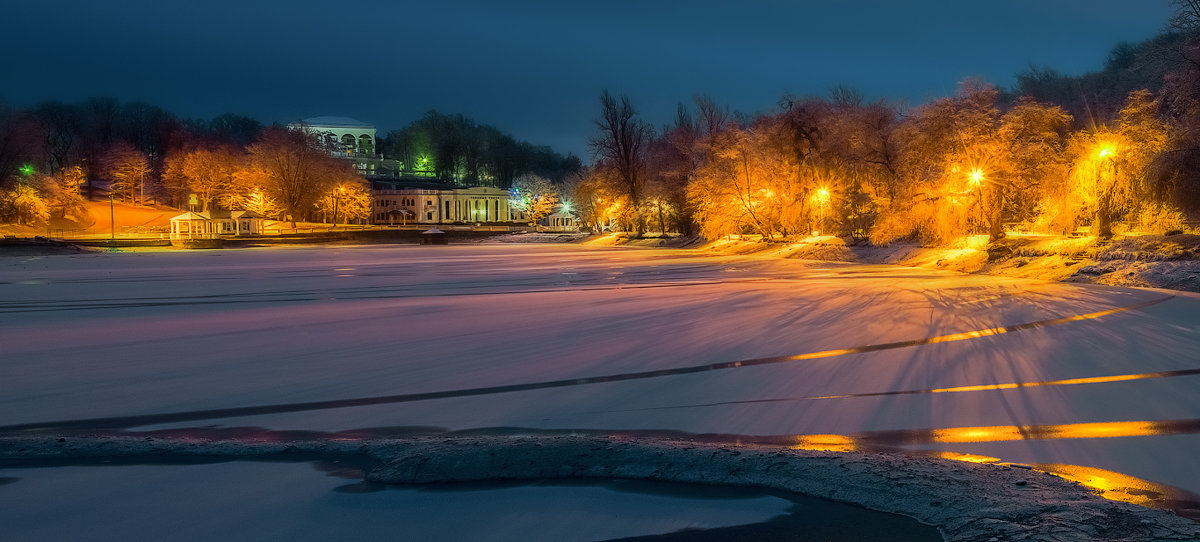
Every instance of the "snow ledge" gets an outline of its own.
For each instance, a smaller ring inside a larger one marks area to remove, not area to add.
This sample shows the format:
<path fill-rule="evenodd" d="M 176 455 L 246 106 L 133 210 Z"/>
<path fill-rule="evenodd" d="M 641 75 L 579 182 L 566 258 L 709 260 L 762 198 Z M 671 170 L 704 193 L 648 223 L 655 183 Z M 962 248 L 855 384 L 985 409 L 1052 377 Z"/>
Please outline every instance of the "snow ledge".
<path fill-rule="evenodd" d="M 780 489 L 909 516 L 939 529 L 947 541 L 1113 540 L 1117 541 L 1200 540 L 1200 524 L 1165 511 L 1103 499 L 1079 485 L 1045 473 L 1007 465 L 977 464 L 943 459 L 876 453 L 808 451 L 756 445 L 701 443 L 686 440 L 576 436 L 473 436 L 294 441 L 214 440 L 111 436 L 0 437 L 0 459 L 79 460 L 102 458 L 146 458 L 147 462 L 174 458 L 251 459 L 285 455 L 359 455 L 379 461 L 366 477 L 370 481 L 394 484 L 421 484 L 464 481 L 593 478 L 641 479 Z"/>

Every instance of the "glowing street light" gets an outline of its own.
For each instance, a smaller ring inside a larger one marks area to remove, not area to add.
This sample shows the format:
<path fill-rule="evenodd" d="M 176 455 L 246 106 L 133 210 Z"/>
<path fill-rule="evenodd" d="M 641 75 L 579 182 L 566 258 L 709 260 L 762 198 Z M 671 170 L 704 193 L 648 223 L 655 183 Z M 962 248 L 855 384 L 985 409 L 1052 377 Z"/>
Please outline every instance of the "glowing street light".
<path fill-rule="evenodd" d="M 974 169 L 970 174 L 970 184 L 974 187 L 980 187 L 984 178 L 983 172 L 978 169 Z"/>
<path fill-rule="evenodd" d="M 820 220 L 818 225 L 818 229 L 814 232 L 814 235 L 819 235 L 824 226 L 826 211 L 826 207 L 830 199 L 830 193 L 827 188 L 821 187 L 815 192 L 814 197 L 818 203 L 820 214 Z"/>
<path fill-rule="evenodd" d="M 345 188 L 339 185 L 338 190 L 335 194 L 333 218 L 333 228 L 336 228 L 338 221 L 338 209 L 341 197 L 345 192 Z"/>
<path fill-rule="evenodd" d="M 1116 167 L 1114 147 L 1107 143 L 1097 152 L 1095 194 L 1097 204 L 1095 226 L 1097 236 L 1101 238 L 1112 238 L 1111 230 L 1110 201 L 1111 193 L 1102 185 L 1103 177 L 1104 162 L 1106 158 L 1112 170 L 1112 182 L 1116 183 Z"/>

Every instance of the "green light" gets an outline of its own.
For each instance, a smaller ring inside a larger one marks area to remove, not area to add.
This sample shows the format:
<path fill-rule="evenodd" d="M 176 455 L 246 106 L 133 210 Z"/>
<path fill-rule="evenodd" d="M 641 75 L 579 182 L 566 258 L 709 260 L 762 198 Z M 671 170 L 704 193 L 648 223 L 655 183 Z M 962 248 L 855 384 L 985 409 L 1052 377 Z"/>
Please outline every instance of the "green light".
<path fill-rule="evenodd" d="M 34 174 L 34 169 L 32 165 L 26 164 L 20 167 L 19 170 L 22 174 L 28 176 Z"/>

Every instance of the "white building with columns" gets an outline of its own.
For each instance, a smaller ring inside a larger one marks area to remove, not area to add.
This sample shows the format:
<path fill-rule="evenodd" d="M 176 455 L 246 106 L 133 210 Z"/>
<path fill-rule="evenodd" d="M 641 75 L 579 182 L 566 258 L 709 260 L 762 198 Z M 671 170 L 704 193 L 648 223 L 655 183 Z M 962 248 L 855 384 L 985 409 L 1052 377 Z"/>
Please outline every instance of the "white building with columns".
<path fill-rule="evenodd" d="M 492 187 L 446 188 L 431 187 L 407 187 L 384 190 L 372 190 L 373 208 L 373 223 L 387 225 L 422 224 L 523 224 L 527 220 L 524 215 L 509 208 L 509 191 Z"/>

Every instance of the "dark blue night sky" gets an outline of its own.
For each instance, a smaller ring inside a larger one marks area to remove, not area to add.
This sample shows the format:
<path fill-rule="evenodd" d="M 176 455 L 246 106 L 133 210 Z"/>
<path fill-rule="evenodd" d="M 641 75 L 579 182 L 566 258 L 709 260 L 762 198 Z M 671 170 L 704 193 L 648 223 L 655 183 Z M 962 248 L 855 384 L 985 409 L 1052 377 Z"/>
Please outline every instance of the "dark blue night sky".
<path fill-rule="evenodd" d="M 1141 41 L 1161 31 L 1169 15 L 1168 0 L 856 1 L 713 1 L 669 2 L 612 0 L 606 2 L 518 1 L 242 1 L 180 2 L 115 0 L 110 2 L 40 0 L 6 5 L 0 100 L 20 107 L 50 99 L 76 101 L 99 94 L 148 101 L 184 117 L 208 117 L 227 112 L 246 114 L 268 123 L 319 115 L 344 115 L 375 123 L 381 132 L 400 127 L 431 109 L 467 115 L 529 141 L 588 158 L 586 145 L 602 89 L 629 96 L 644 116 L 658 125 L 672 118 L 676 104 L 702 92 L 742 112 L 768 111 L 783 94 L 825 94 L 831 85 L 844 84 L 861 89 L 870 98 L 904 99 L 909 105 L 952 93 L 960 80 L 977 76 L 1002 86 L 1012 84 L 1014 74 L 1036 64 L 1074 75 L 1100 68 L 1109 50 L 1120 41 Z"/>

